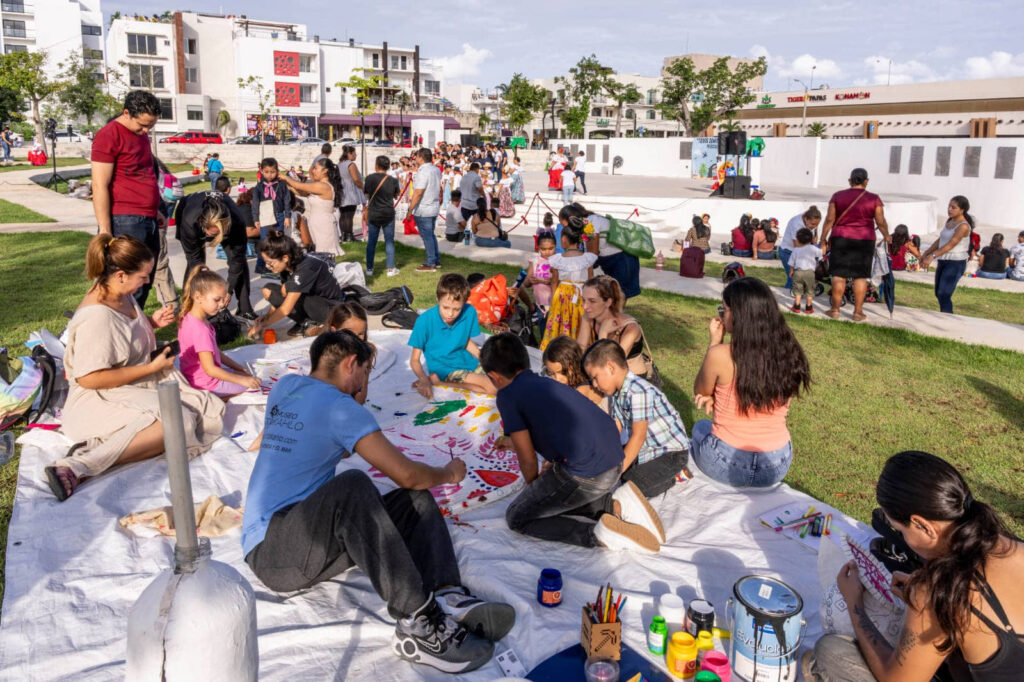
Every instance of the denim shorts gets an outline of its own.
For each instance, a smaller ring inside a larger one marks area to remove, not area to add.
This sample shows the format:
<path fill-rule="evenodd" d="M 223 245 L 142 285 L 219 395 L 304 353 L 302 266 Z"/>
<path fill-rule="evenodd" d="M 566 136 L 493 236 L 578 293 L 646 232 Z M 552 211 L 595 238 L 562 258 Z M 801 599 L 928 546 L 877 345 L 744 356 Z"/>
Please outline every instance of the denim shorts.
<path fill-rule="evenodd" d="M 788 443 L 780 449 L 762 452 L 743 450 L 733 447 L 711 434 L 712 422 L 708 420 L 700 420 L 693 426 L 690 452 L 696 465 L 700 471 L 717 482 L 736 487 L 769 487 L 781 481 L 787 473 L 792 461 L 792 442 Z"/>

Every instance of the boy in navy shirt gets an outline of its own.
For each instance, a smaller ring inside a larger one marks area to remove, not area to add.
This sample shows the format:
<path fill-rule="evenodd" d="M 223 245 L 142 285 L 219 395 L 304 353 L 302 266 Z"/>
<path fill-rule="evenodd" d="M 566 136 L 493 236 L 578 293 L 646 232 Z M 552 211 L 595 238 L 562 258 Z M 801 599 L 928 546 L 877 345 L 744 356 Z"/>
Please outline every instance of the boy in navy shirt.
<path fill-rule="evenodd" d="M 471 286 L 461 274 L 449 273 L 439 279 L 436 291 L 438 305 L 426 311 L 417 318 L 408 342 L 412 349 L 410 367 L 418 378 L 413 386 L 426 398 L 432 398 L 433 385 L 443 383 L 472 391 L 493 394 L 497 391 L 489 378 L 480 370 L 478 360 L 480 349 L 471 339 L 480 333 L 478 317 L 475 309 L 467 303 Z M 429 376 L 422 366 L 421 357 L 426 359 Z"/>
<path fill-rule="evenodd" d="M 481 350 L 480 363 L 498 390 L 497 403 L 506 435 L 511 439 L 527 486 L 507 509 L 506 520 L 511 530 L 538 538 L 581 546 L 659 552 L 664 533 L 660 518 L 637 487 L 629 482 L 616 490 L 624 457 L 615 423 L 605 412 L 575 389 L 531 372 L 526 347 L 514 334 L 506 333 L 489 338 Z M 547 461 L 538 475 L 538 452 Z M 596 525 L 577 517 L 597 519 Z"/>

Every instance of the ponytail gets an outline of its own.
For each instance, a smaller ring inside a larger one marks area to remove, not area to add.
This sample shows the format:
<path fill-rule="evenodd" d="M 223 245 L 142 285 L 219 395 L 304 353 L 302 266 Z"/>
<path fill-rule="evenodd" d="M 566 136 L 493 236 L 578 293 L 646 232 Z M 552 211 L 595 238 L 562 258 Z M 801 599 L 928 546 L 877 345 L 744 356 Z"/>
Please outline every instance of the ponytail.
<path fill-rule="evenodd" d="M 1002 540 L 1013 537 L 992 506 L 974 499 L 966 483 L 958 471 L 943 459 L 927 453 L 916 451 L 905 451 L 892 456 L 884 466 L 876 488 L 876 499 L 889 519 L 905 525 L 911 524 L 911 516 L 918 516 L 930 521 L 947 521 L 952 523 L 949 534 L 947 551 L 941 556 L 928 559 L 923 566 L 912 574 L 907 589 L 909 594 L 921 588 L 945 638 L 936 648 L 944 654 L 962 646 L 970 619 L 973 594 L 977 580 L 984 580 L 984 570 L 989 556 L 999 556 L 998 548 Z"/>
<path fill-rule="evenodd" d="M 205 243 L 207 247 L 215 247 L 221 244 L 231 227 L 231 217 L 229 212 L 215 193 L 210 192 L 204 197 L 198 222 L 200 229 L 204 231 L 211 227 L 215 227 L 218 233 Z"/>
<path fill-rule="evenodd" d="M 133 275 L 143 269 L 148 262 L 151 266 L 155 259 L 153 254 L 145 244 L 136 238 L 128 235 L 122 235 L 115 238 L 111 234 L 101 233 L 92 237 L 87 248 L 85 273 L 88 279 L 105 292 L 110 278 L 118 271 Z"/>
<path fill-rule="evenodd" d="M 215 287 L 227 287 L 226 281 L 218 274 L 214 272 L 206 265 L 200 264 L 193 267 L 187 278 L 183 289 L 180 313 L 178 317 L 179 323 L 194 306 L 196 295 L 205 295 Z"/>
<path fill-rule="evenodd" d="M 327 182 L 332 186 L 334 195 L 333 202 L 335 208 L 340 208 L 342 205 L 344 190 L 339 166 L 328 158 L 325 157 L 318 160 L 316 164 L 326 170 L 327 174 Z"/>
<path fill-rule="evenodd" d="M 288 256 L 288 269 L 294 271 L 295 266 L 304 258 L 304 253 L 297 243 L 279 230 L 269 230 L 266 238 L 260 241 L 258 247 L 261 254 L 275 260 L 282 260 Z"/>
<path fill-rule="evenodd" d="M 975 218 L 968 213 L 970 207 L 970 203 L 968 199 L 960 194 L 951 198 L 951 203 L 955 203 L 963 212 L 965 221 L 969 224 L 970 230 L 973 233 L 975 229 Z"/>

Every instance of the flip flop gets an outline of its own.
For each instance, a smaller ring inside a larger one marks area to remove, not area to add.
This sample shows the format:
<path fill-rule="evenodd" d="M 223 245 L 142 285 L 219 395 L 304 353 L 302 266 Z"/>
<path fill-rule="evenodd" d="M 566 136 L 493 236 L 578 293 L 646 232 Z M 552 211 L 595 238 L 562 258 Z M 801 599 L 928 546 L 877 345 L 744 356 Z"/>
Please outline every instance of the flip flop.
<path fill-rule="evenodd" d="M 867 318 L 867 316 L 863 314 L 858 315 L 854 314 L 852 318 L 854 322 L 864 322 Z"/>
<path fill-rule="evenodd" d="M 62 478 L 57 471 L 57 467 L 49 466 L 44 469 L 50 489 L 53 493 L 59 502 L 63 502 L 70 496 L 64 487 Z M 72 478 L 70 480 L 75 481 L 74 473 L 71 473 Z M 73 484 L 72 492 L 75 490 Z"/>
<path fill-rule="evenodd" d="M 841 314 L 837 311 L 829 310 L 824 313 L 824 314 L 828 316 L 829 318 L 834 319 L 839 319 Z"/>

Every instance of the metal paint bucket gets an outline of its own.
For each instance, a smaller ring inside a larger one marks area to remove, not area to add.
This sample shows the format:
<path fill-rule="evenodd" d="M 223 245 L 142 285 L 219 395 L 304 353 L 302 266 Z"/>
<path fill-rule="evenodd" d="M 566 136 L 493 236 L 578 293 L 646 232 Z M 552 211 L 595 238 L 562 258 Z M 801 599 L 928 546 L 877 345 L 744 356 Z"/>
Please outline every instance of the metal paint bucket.
<path fill-rule="evenodd" d="M 730 660 L 734 674 L 740 679 L 750 682 L 783 682 L 796 680 L 798 667 L 798 655 L 806 623 L 802 616 L 803 599 L 794 589 L 777 579 L 763 576 L 746 576 L 734 585 L 734 597 L 728 601 L 727 614 L 731 631 L 731 649 Z"/>

